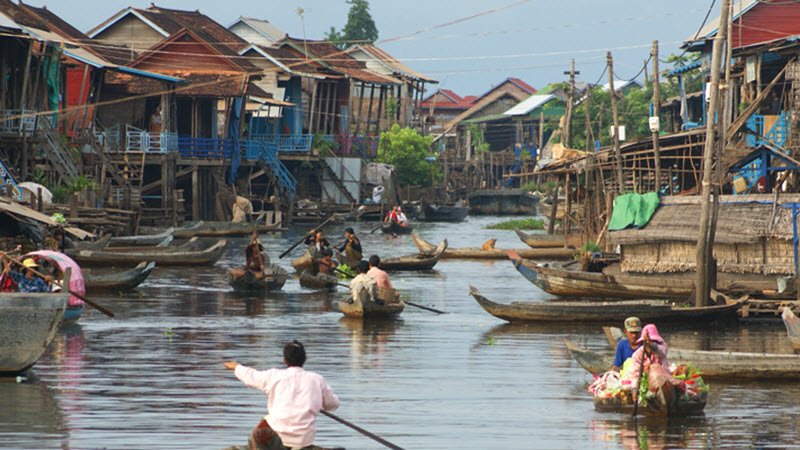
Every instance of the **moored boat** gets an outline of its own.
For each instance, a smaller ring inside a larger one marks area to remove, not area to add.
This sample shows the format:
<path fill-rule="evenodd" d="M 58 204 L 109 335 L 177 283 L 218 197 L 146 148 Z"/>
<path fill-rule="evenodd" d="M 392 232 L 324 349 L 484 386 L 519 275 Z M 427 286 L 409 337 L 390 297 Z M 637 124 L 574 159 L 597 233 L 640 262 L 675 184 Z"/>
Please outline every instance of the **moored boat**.
<path fill-rule="evenodd" d="M 544 260 L 555 260 L 572 259 L 574 252 L 572 249 L 565 248 L 515 249 L 494 249 L 484 250 L 480 248 L 473 247 L 461 248 L 454 248 L 448 247 L 442 255 L 442 259 L 479 259 L 498 260 L 508 258 L 507 252 L 512 251 L 526 258 L 532 258 Z M 435 245 L 426 241 L 415 233 L 412 233 L 412 240 L 420 253 L 430 255 L 435 251 L 436 247 Z"/>
<path fill-rule="evenodd" d="M 127 291 L 133 289 L 146 280 L 156 265 L 153 261 L 149 262 L 141 262 L 136 267 L 128 269 L 107 268 L 103 269 L 99 268 L 87 268 L 83 270 L 85 287 L 89 292 L 96 291 Z"/>
<path fill-rule="evenodd" d="M 311 274 L 310 272 L 303 270 L 299 276 L 299 282 L 302 287 L 312 289 L 320 289 L 335 290 L 339 282 L 338 278 L 335 276 L 323 273 Z"/>
<path fill-rule="evenodd" d="M 70 295 L 67 291 L 55 293 L 0 293 L 0 376 L 11 376 L 26 372 L 41 356 L 54 338 L 65 313 Z"/>
<path fill-rule="evenodd" d="M 229 269 L 228 276 L 229 283 L 236 293 L 254 293 L 276 291 L 281 289 L 284 285 L 288 277 L 288 272 L 277 264 L 268 264 L 263 278 L 258 278 L 249 270 L 243 268 Z"/>
<path fill-rule="evenodd" d="M 417 217 L 417 219 L 426 222 L 440 222 L 459 223 L 465 220 L 469 212 L 469 207 L 441 205 L 432 205 L 426 202 L 422 202 L 422 214 Z"/>
<path fill-rule="evenodd" d="M 175 229 L 173 232 L 173 236 L 178 239 L 188 239 L 194 237 L 234 237 L 251 235 L 255 230 L 258 234 L 280 230 L 280 224 L 274 224 L 270 225 L 244 222 L 239 223 L 229 222 L 210 222 L 200 221 L 189 226 Z"/>
<path fill-rule="evenodd" d="M 776 380 L 800 380 L 800 355 L 694 350 L 680 349 L 670 347 L 668 355 L 670 362 L 680 365 L 692 366 L 707 379 Z M 571 356 L 579 365 L 592 374 L 601 374 L 612 368 L 614 355 L 610 353 L 605 354 L 581 348 L 576 344 L 570 341 L 564 341 Z"/>
<path fill-rule="evenodd" d="M 123 236 L 110 238 L 109 246 L 152 246 L 157 245 L 163 241 L 166 238 L 173 235 L 175 228 L 171 227 L 160 233 L 143 235 Z"/>
<path fill-rule="evenodd" d="M 566 247 L 566 241 L 564 235 L 534 234 L 529 234 L 517 229 L 514 230 L 521 241 L 530 247 L 535 249 L 538 248 L 551 248 Z"/>
<path fill-rule="evenodd" d="M 382 233 L 386 234 L 403 235 L 412 233 L 413 227 L 409 224 L 404 226 L 394 221 L 387 222 L 389 223 L 384 223 L 381 227 Z"/>
<path fill-rule="evenodd" d="M 448 243 L 445 238 L 429 255 L 418 254 L 401 257 L 381 259 L 380 268 L 386 271 L 404 271 L 427 270 L 431 270 L 441 258 L 447 249 Z"/>
<path fill-rule="evenodd" d="M 469 213 L 474 214 L 509 215 L 535 215 L 536 213 L 539 197 L 521 189 L 501 189 L 495 190 L 490 189 L 475 191 L 468 196 L 469 208 Z"/>
<path fill-rule="evenodd" d="M 690 307 L 676 306 L 662 300 L 598 302 L 583 301 L 529 302 L 513 302 L 509 304 L 496 303 L 483 296 L 477 288 L 470 286 L 470 293 L 484 310 L 495 317 L 511 322 L 591 322 L 598 323 L 621 322 L 631 316 L 636 316 L 647 322 L 683 321 L 690 320 L 719 320 L 729 318 L 735 318 L 737 309 L 741 307 L 743 301 L 728 301 L 724 304 L 704 307 Z"/>
<path fill-rule="evenodd" d="M 84 265 L 95 266 L 103 265 L 110 266 L 134 266 L 144 261 L 153 261 L 159 266 L 187 266 L 212 265 L 221 257 L 227 243 L 225 240 L 206 242 L 195 240 L 181 246 L 175 247 L 148 247 L 139 249 L 135 248 L 99 250 L 79 250 L 70 255 L 77 261 Z"/>
<path fill-rule="evenodd" d="M 404 310 L 405 304 L 400 298 L 396 290 L 378 289 L 378 294 L 381 301 L 380 303 L 375 302 L 368 299 L 359 298 L 353 299 L 350 297 L 338 303 L 339 310 L 347 317 L 354 318 L 390 319 L 396 317 Z M 362 297 L 367 296 L 362 290 Z"/>

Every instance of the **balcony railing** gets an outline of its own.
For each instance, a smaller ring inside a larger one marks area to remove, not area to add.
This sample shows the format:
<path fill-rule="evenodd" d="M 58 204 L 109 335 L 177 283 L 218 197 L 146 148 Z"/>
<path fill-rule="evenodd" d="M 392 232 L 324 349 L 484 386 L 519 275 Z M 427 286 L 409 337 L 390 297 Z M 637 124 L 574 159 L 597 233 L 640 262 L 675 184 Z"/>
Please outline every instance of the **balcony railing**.
<path fill-rule="evenodd" d="M 206 138 L 196 138 L 183 136 L 178 138 L 178 152 L 181 157 L 186 158 L 213 159 L 231 159 L 234 148 L 232 139 Z"/>
<path fill-rule="evenodd" d="M 307 134 L 273 135 L 255 134 L 251 136 L 251 140 L 263 141 L 277 145 L 278 153 L 307 153 L 311 151 L 313 140 L 313 135 Z"/>
<path fill-rule="evenodd" d="M 756 134 L 748 133 L 746 137 L 746 144 L 750 147 L 754 148 L 761 145 L 776 144 L 782 147 L 786 146 L 788 136 L 790 127 L 789 122 L 789 116 L 787 112 L 782 112 L 776 116 L 769 116 L 753 114 L 747 121 L 747 128 Z M 770 121 L 772 124 L 769 129 L 765 129 Z"/>
<path fill-rule="evenodd" d="M 36 124 L 36 117 L 33 110 L 7 109 L 2 109 L 0 112 L 0 134 L 23 134 L 30 135 L 35 132 Z"/>
<path fill-rule="evenodd" d="M 126 152 L 163 153 L 174 152 L 178 150 L 178 137 L 177 133 L 161 132 L 160 133 L 148 132 L 128 125 L 126 128 Z"/>

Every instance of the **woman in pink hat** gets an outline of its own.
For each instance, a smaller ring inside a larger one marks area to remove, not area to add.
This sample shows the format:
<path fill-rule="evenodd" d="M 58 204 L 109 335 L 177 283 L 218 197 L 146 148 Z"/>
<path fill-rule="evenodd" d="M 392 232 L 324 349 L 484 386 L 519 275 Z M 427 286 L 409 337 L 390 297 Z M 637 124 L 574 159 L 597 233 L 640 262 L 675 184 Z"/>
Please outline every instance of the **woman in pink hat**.
<path fill-rule="evenodd" d="M 642 328 L 641 336 L 637 342 L 640 346 L 634 353 L 632 357 L 632 369 L 628 377 L 635 383 L 639 382 L 641 373 L 648 373 L 648 386 L 651 392 L 663 392 L 666 397 L 662 399 L 669 403 L 672 389 L 666 390 L 662 388 L 667 386 L 680 385 L 681 383 L 672 376 L 669 367 L 669 362 L 667 356 L 668 348 L 666 343 L 659 333 L 655 325 L 649 324 Z M 634 389 L 634 399 L 638 393 L 638 389 Z"/>

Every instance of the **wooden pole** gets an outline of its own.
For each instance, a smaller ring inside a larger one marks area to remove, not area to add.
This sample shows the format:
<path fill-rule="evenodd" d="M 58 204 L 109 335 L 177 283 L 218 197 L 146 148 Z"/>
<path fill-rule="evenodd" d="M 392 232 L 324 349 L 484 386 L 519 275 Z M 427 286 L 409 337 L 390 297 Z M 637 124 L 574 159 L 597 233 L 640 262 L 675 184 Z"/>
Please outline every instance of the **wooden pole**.
<path fill-rule="evenodd" d="M 612 143 L 616 161 L 616 174 L 618 186 L 618 191 L 621 195 L 624 191 L 624 183 L 622 167 L 622 160 L 619 137 L 619 122 L 614 83 L 613 66 L 613 58 L 611 52 L 607 52 L 607 57 L 608 73 L 610 93 L 610 101 L 612 110 L 613 122 Z"/>
<path fill-rule="evenodd" d="M 591 131 L 590 108 L 591 102 L 591 91 L 592 90 L 588 89 L 584 100 L 585 120 L 585 150 L 588 152 L 594 152 L 593 146 L 594 147 L 591 137 L 592 132 Z"/>
<path fill-rule="evenodd" d="M 570 193 L 571 187 L 571 175 L 567 171 L 565 179 L 565 209 L 563 221 L 562 226 L 563 233 L 566 237 L 570 233 L 571 229 L 571 197 Z"/>
<path fill-rule="evenodd" d="M 537 160 L 542 158 L 541 157 L 544 146 L 544 142 L 543 141 L 544 137 L 544 133 L 543 129 L 544 125 L 544 116 L 543 111 L 540 111 L 539 119 L 538 140 L 538 145 Z"/>
<path fill-rule="evenodd" d="M 653 117 L 660 117 L 660 90 L 659 67 L 659 44 L 657 40 L 653 42 L 651 55 L 653 62 Z M 660 129 L 660 123 L 658 129 L 652 132 L 653 145 L 655 162 L 655 191 L 660 193 L 661 187 L 661 166 L 659 133 Z"/>
<path fill-rule="evenodd" d="M 572 58 L 569 72 L 564 72 L 569 75 L 568 95 L 565 114 L 565 120 L 563 134 L 563 143 L 565 147 L 569 147 L 571 135 L 571 123 L 573 112 L 574 99 L 575 81 L 575 77 L 576 73 L 575 68 L 575 60 Z"/>
<path fill-rule="evenodd" d="M 557 211 L 558 196 L 559 186 L 557 182 L 552 190 L 552 204 L 549 219 L 548 230 L 548 234 L 552 235 L 555 230 L 555 226 Z"/>
<path fill-rule="evenodd" d="M 709 269 L 714 265 L 713 258 L 709 258 L 710 251 L 709 247 L 714 244 L 708 240 L 711 236 L 710 228 L 711 208 L 712 167 L 714 162 L 715 140 L 716 140 L 715 119 L 718 110 L 719 96 L 720 74 L 722 59 L 722 46 L 728 31 L 730 0 L 723 0 L 720 21 L 720 28 L 713 42 L 712 53 L 709 104 L 706 121 L 706 137 L 703 155 L 703 174 L 701 194 L 701 206 L 700 229 L 698 236 L 696 251 L 695 305 L 699 307 L 708 305 L 709 301 L 711 275 Z"/>
<path fill-rule="evenodd" d="M 366 126 L 366 135 L 369 136 L 370 134 L 370 127 L 371 127 L 370 123 L 372 115 L 373 103 L 374 98 L 375 84 L 371 84 L 370 91 L 370 97 L 366 119 L 365 128 Z"/>

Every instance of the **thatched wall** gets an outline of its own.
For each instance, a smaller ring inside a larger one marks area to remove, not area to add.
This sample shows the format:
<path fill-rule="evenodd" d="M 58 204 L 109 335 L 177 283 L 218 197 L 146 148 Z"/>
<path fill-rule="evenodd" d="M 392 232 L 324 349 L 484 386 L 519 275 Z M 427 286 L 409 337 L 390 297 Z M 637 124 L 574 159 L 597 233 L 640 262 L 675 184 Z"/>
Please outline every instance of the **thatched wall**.
<path fill-rule="evenodd" d="M 792 241 L 774 239 L 762 240 L 753 243 L 733 244 L 715 244 L 714 253 L 719 271 L 731 273 L 794 274 Z M 688 242 L 673 242 L 669 243 L 645 244 L 627 244 L 622 246 L 621 270 L 628 272 L 662 273 L 692 271 L 696 269 L 695 258 L 695 244 Z"/>

